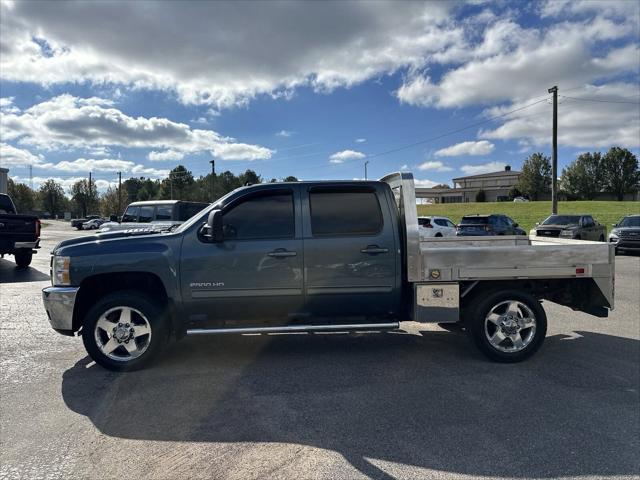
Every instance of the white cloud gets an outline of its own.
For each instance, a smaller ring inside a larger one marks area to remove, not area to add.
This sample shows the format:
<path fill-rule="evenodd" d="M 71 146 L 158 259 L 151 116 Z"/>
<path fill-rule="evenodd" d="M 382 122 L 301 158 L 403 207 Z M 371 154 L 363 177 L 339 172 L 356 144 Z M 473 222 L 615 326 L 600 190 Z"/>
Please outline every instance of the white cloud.
<path fill-rule="evenodd" d="M 42 155 L 36 155 L 25 149 L 18 148 L 12 145 L 5 143 L 0 143 L 0 166 L 4 167 L 11 166 L 36 165 L 42 162 L 43 158 Z"/>
<path fill-rule="evenodd" d="M 479 141 L 465 141 L 439 150 L 435 152 L 435 156 L 449 157 L 469 155 L 470 156 L 478 156 L 490 154 L 495 148 L 494 144 L 485 140 L 481 140 Z M 426 162 L 429 163 L 440 163 L 438 162 Z"/>
<path fill-rule="evenodd" d="M 640 99 L 640 90 L 637 84 L 616 83 L 603 86 L 587 86 L 579 90 L 567 92 L 567 96 L 601 101 L 582 101 L 561 97 L 558 109 L 558 145 L 582 148 L 607 148 L 615 145 L 630 148 L 640 147 L 640 113 L 638 103 Z M 550 107 L 544 104 L 542 115 L 529 115 L 524 110 L 521 116 L 510 117 L 499 126 L 493 129 L 482 130 L 477 134 L 481 138 L 506 140 L 519 139 L 522 145 L 546 146 L 550 144 L 551 136 L 551 114 Z M 505 107 L 489 109 L 486 113 L 492 115 L 519 107 L 521 102 Z"/>
<path fill-rule="evenodd" d="M 244 4 L 218 2 L 159 2 L 151 9 L 143 2 L 122 2 L 114 16 L 114 6 L 98 2 L 61 3 L 2 2 L 1 21 L 2 38 L 0 67 L 6 80 L 32 82 L 47 86 L 67 82 L 126 85 L 138 88 L 171 89 L 185 104 L 209 104 L 217 110 L 243 104 L 260 95 L 289 99 L 297 86 L 308 86 L 322 92 L 353 85 L 407 67 L 420 67 L 429 55 L 459 41 L 461 29 L 444 27 L 455 4 L 446 2 L 403 2 L 282 3 L 275 8 L 269 1 Z M 149 48 L 149 38 L 154 39 L 153 48 Z M 216 32 L 206 36 L 201 32 Z"/>
<path fill-rule="evenodd" d="M 275 151 L 265 147 L 237 142 L 232 137 L 224 137 L 211 130 L 193 129 L 184 123 L 177 123 L 165 118 L 130 117 L 112 106 L 112 101 L 99 98 L 80 98 L 65 94 L 35 105 L 18 114 L 1 114 L 0 119 L 0 128 L 5 139 L 10 140 L 18 139 L 21 144 L 33 146 L 43 149 L 56 150 L 67 148 L 84 148 L 106 146 L 112 146 L 132 148 L 164 148 L 183 153 L 211 152 L 214 156 L 223 160 L 257 160 L 270 158 Z"/>
<path fill-rule="evenodd" d="M 354 142 L 359 143 L 364 143 L 366 142 L 366 138 L 358 138 L 354 140 L 356 141 Z"/>
<path fill-rule="evenodd" d="M 441 161 L 426 161 L 419 165 L 418 169 L 423 171 L 430 170 L 440 172 L 446 172 L 454 170 L 451 167 L 447 166 Z"/>
<path fill-rule="evenodd" d="M 494 161 L 483 164 L 475 165 L 468 165 L 470 164 L 463 165 L 460 169 L 462 172 L 468 175 L 474 175 L 486 173 L 491 173 L 504 170 L 506 163 L 497 161 Z"/>
<path fill-rule="evenodd" d="M 431 188 L 438 184 L 438 182 L 436 182 L 426 179 L 414 179 L 414 183 L 415 187 L 424 188 Z"/>
<path fill-rule="evenodd" d="M 409 170 L 409 168 L 408 164 L 403 164 L 400 168 L 401 171 L 405 171 Z"/>
<path fill-rule="evenodd" d="M 160 152 L 155 151 L 151 151 L 146 157 L 151 161 L 178 161 L 182 160 L 186 155 L 182 152 L 171 150 L 168 150 Z"/>
<path fill-rule="evenodd" d="M 275 135 L 279 137 L 287 138 L 292 136 L 294 132 L 288 130 L 284 130 L 284 129 L 276 133 Z"/>
<path fill-rule="evenodd" d="M 347 149 L 333 154 L 329 158 L 331 163 L 338 164 L 348 160 L 362 159 L 366 157 L 364 153 L 357 151 Z"/>
<path fill-rule="evenodd" d="M 158 169 L 147 167 L 141 164 L 136 164 L 135 162 L 121 159 L 91 159 L 79 158 L 75 160 L 67 160 L 54 163 L 42 163 L 38 165 L 39 168 L 62 172 L 91 172 L 95 173 L 104 172 L 119 172 L 139 175 L 143 175 L 154 178 L 161 178 L 167 176 L 170 170 L 165 169 Z"/>
<path fill-rule="evenodd" d="M 637 16 L 615 21 L 598 15 L 590 20 L 557 23 L 548 28 L 523 28 L 510 21 L 499 21 L 486 28 L 483 42 L 476 45 L 467 42 L 453 55 L 446 51 L 441 54 L 448 57 L 439 60 L 461 62 L 460 66 L 447 70 L 439 79 L 417 72 L 408 75 L 402 86 L 395 93 L 401 102 L 416 106 L 446 108 L 522 99 L 543 95 L 548 87 L 559 85 L 567 88 L 593 81 L 606 79 L 623 73 L 638 72 L 639 65 L 633 38 L 638 27 Z"/>

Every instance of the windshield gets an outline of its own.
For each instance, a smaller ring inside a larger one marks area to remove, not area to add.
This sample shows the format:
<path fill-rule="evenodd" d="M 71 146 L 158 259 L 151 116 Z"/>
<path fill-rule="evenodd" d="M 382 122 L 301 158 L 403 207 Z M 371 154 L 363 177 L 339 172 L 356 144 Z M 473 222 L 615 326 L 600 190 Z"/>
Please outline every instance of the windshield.
<path fill-rule="evenodd" d="M 580 216 L 576 215 L 552 215 L 542 222 L 542 225 L 560 225 L 579 224 Z"/>
<path fill-rule="evenodd" d="M 626 217 L 622 219 L 622 221 L 617 225 L 620 227 L 640 227 L 640 216 L 629 216 L 631 217 Z"/>

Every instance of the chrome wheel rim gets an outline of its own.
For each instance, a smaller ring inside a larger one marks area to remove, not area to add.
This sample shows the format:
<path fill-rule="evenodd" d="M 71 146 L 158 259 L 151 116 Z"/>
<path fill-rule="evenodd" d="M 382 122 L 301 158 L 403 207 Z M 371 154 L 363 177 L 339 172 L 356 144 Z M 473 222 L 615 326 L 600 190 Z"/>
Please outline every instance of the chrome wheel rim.
<path fill-rule="evenodd" d="M 96 323 L 94 330 L 95 341 L 100 351 L 106 356 L 114 361 L 125 362 L 130 361 L 142 355 L 149 348 L 151 337 L 151 326 L 147 318 L 139 311 L 131 307 L 119 306 L 110 309 L 103 313 Z"/>
<path fill-rule="evenodd" d="M 521 302 L 513 300 L 508 300 L 496 304 L 489 312 L 485 318 L 484 327 L 485 335 L 491 346 L 499 351 L 507 353 L 516 353 L 525 349 L 532 341 L 535 335 L 536 329 L 536 319 L 534 314 L 530 308 L 525 304 Z"/>

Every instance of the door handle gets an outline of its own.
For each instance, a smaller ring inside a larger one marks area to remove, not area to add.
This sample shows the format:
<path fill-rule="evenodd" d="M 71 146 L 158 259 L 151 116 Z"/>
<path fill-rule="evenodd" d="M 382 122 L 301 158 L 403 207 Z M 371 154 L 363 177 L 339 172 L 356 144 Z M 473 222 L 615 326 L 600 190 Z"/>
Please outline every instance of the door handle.
<path fill-rule="evenodd" d="M 297 252 L 293 251 L 289 251 L 284 249 L 277 249 L 267 254 L 268 256 L 278 258 L 293 257 L 297 255 Z"/>
<path fill-rule="evenodd" d="M 384 253 L 388 253 L 388 249 L 386 248 L 380 247 L 376 245 L 368 245 L 365 249 L 361 249 L 361 253 L 363 253 L 373 255 Z"/>

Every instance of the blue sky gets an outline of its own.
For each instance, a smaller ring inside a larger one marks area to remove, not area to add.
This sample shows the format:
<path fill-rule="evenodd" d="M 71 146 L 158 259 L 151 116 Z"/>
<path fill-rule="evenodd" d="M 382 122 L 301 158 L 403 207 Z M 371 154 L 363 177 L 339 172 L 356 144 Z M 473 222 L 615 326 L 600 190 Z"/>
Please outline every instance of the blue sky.
<path fill-rule="evenodd" d="M 367 160 L 370 179 L 401 169 L 410 169 L 422 186 L 450 182 L 453 177 L 502 169 L 507 163 L 517 170 L 528 155 L 539 150 L 550 155 L 551 106 L 547 89 L 556 84 L 560 89 L 559 123 L 560 169 L 585 150 L 603 150 L 618 144 L 638 153 L 640 142 L 640 61 L 639 44 L 640 6 L 632 1 L 554 2 L 409 2 L 405 3 L 183 2 L 2 2 L 0 20 L 0 162 L 16 180 L 27 182 L 32 167 L 35 187 L 46 178 L 56 178 L 67 186 L 92 172 L 102 190 L 115 181 L 118 170 L 124 175 L 162 178 L 168 170 L 181 163 L 198 175 L 210 172 L 209 160 L 216 159 L 216 171 L 253 169 L 266 179 L 295 175 L 302 179 L 362 178 Z"/>

